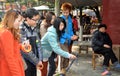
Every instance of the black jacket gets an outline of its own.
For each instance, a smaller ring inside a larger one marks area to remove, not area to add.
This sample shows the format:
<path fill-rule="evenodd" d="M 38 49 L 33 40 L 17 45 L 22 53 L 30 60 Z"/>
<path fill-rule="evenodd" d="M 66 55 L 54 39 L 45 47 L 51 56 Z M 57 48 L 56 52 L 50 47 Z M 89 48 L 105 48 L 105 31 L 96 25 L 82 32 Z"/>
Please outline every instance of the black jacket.
<path fill-rule="evenodd" d="M 112 49 L 112 41 L 110 37 L 106 32 L 104 33 L 103 33 L 98 30 L 97 30 L 93 33 L 92 42 L 92 47 L 94 51 L 96 51 L 100 49 L 101 48 L 103 48 L 103 45 L 106 44 L 110 46 L 111 46 Z"/>

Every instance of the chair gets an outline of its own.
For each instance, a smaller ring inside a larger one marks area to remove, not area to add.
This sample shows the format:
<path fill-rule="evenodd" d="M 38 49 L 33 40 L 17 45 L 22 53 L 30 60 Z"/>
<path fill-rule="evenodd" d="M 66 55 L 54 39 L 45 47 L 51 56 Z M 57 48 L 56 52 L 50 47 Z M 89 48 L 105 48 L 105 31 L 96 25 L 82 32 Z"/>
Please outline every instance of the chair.
<path fill-rule="evenodd" d="M 92 62 L 93 70 L 95 70 L 97 65 L 96 63 L 96 59 L 97 57 L 101 57 L 102 55 L 103 54 L 99 54 L 92 52 Z M 110 66 L 109 65 L 108 70 L 110 70 Z M 108 63 L 111 65 L 111 62 Z M 102 64 L 99 65 L 102 66 Z"/>
<path fill-rule="evenodd" d="M 101 54 L 97 54 L 93 52 L 92 53 L 92 62 L 93 70 L 97 69 L 96 68 L 96 57 L 103 56 Z"/>
<path fill-rule="evenodd" d="M 88 53 L 88 48 L 91 47 L 91 39 L 92 35 L 83 35 L 82 38 L 83 36 L 83 41 L 79 41 L 79 51 L 80 49 L 79 53 L 81 53 L 81 50 L 85 50 L 87 55 Z"/>

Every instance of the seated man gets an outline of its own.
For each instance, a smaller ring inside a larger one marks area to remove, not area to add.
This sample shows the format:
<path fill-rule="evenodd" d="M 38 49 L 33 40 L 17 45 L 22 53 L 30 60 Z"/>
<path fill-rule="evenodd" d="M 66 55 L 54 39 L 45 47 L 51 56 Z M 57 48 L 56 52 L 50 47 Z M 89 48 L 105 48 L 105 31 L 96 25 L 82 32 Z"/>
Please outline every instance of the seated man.
<path fill-rule="evenodd" d="M 98 26 L 98 30 L 97 30 L 93 33 L 92 42 L 92 47 L 95 53 L 102 54 L 104 56 L 103 69 L 104 69 L 103 73 L 107 71 L 107 67 L 109 66 L 109 61 L 111 60 L 112 63 L 115 69 L 120 70 L 120 65 L 117 58 L 116 57 L 112 49 L 112 41 L 108 34 L 109 33 L 106 33 L 107 26 L 105 24 L 101 24 Z"/>

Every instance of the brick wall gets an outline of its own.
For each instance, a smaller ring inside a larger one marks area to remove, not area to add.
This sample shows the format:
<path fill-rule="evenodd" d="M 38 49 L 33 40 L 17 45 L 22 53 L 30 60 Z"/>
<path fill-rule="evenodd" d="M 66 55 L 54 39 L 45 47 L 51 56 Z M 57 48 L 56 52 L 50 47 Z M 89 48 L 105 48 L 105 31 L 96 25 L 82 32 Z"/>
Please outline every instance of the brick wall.
<path fill-rule="evenodd" d="M 111 37 L 114 44 L 120 44 L 120 0 L 103 0 L 103 10 L 102 15 L 103 19 L 102 17 L 103 21 L 103 23 L 107 24 L 108 29 L 107 30 L 110 35 L 110 37 Z"/>

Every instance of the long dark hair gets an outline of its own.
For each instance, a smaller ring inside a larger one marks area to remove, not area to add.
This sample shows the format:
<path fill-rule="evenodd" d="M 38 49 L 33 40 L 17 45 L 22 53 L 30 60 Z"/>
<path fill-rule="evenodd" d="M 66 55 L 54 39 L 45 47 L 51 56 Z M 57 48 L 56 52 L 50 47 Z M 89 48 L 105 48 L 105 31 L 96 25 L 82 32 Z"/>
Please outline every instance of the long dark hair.
<path fill-rule="evenodd" d="M 58 40 L 59 40 L 62 34 L 63 33 L 64 33 L 66 27 L 66 23 L 64 19 L 60 17 L 58 17 L 54 20 L 53 25 L 56 30 L 58 36 Z M 64 25 L 64 27 L 62 31 L 59 30 L 59 28 L 61 21 Z"/>

